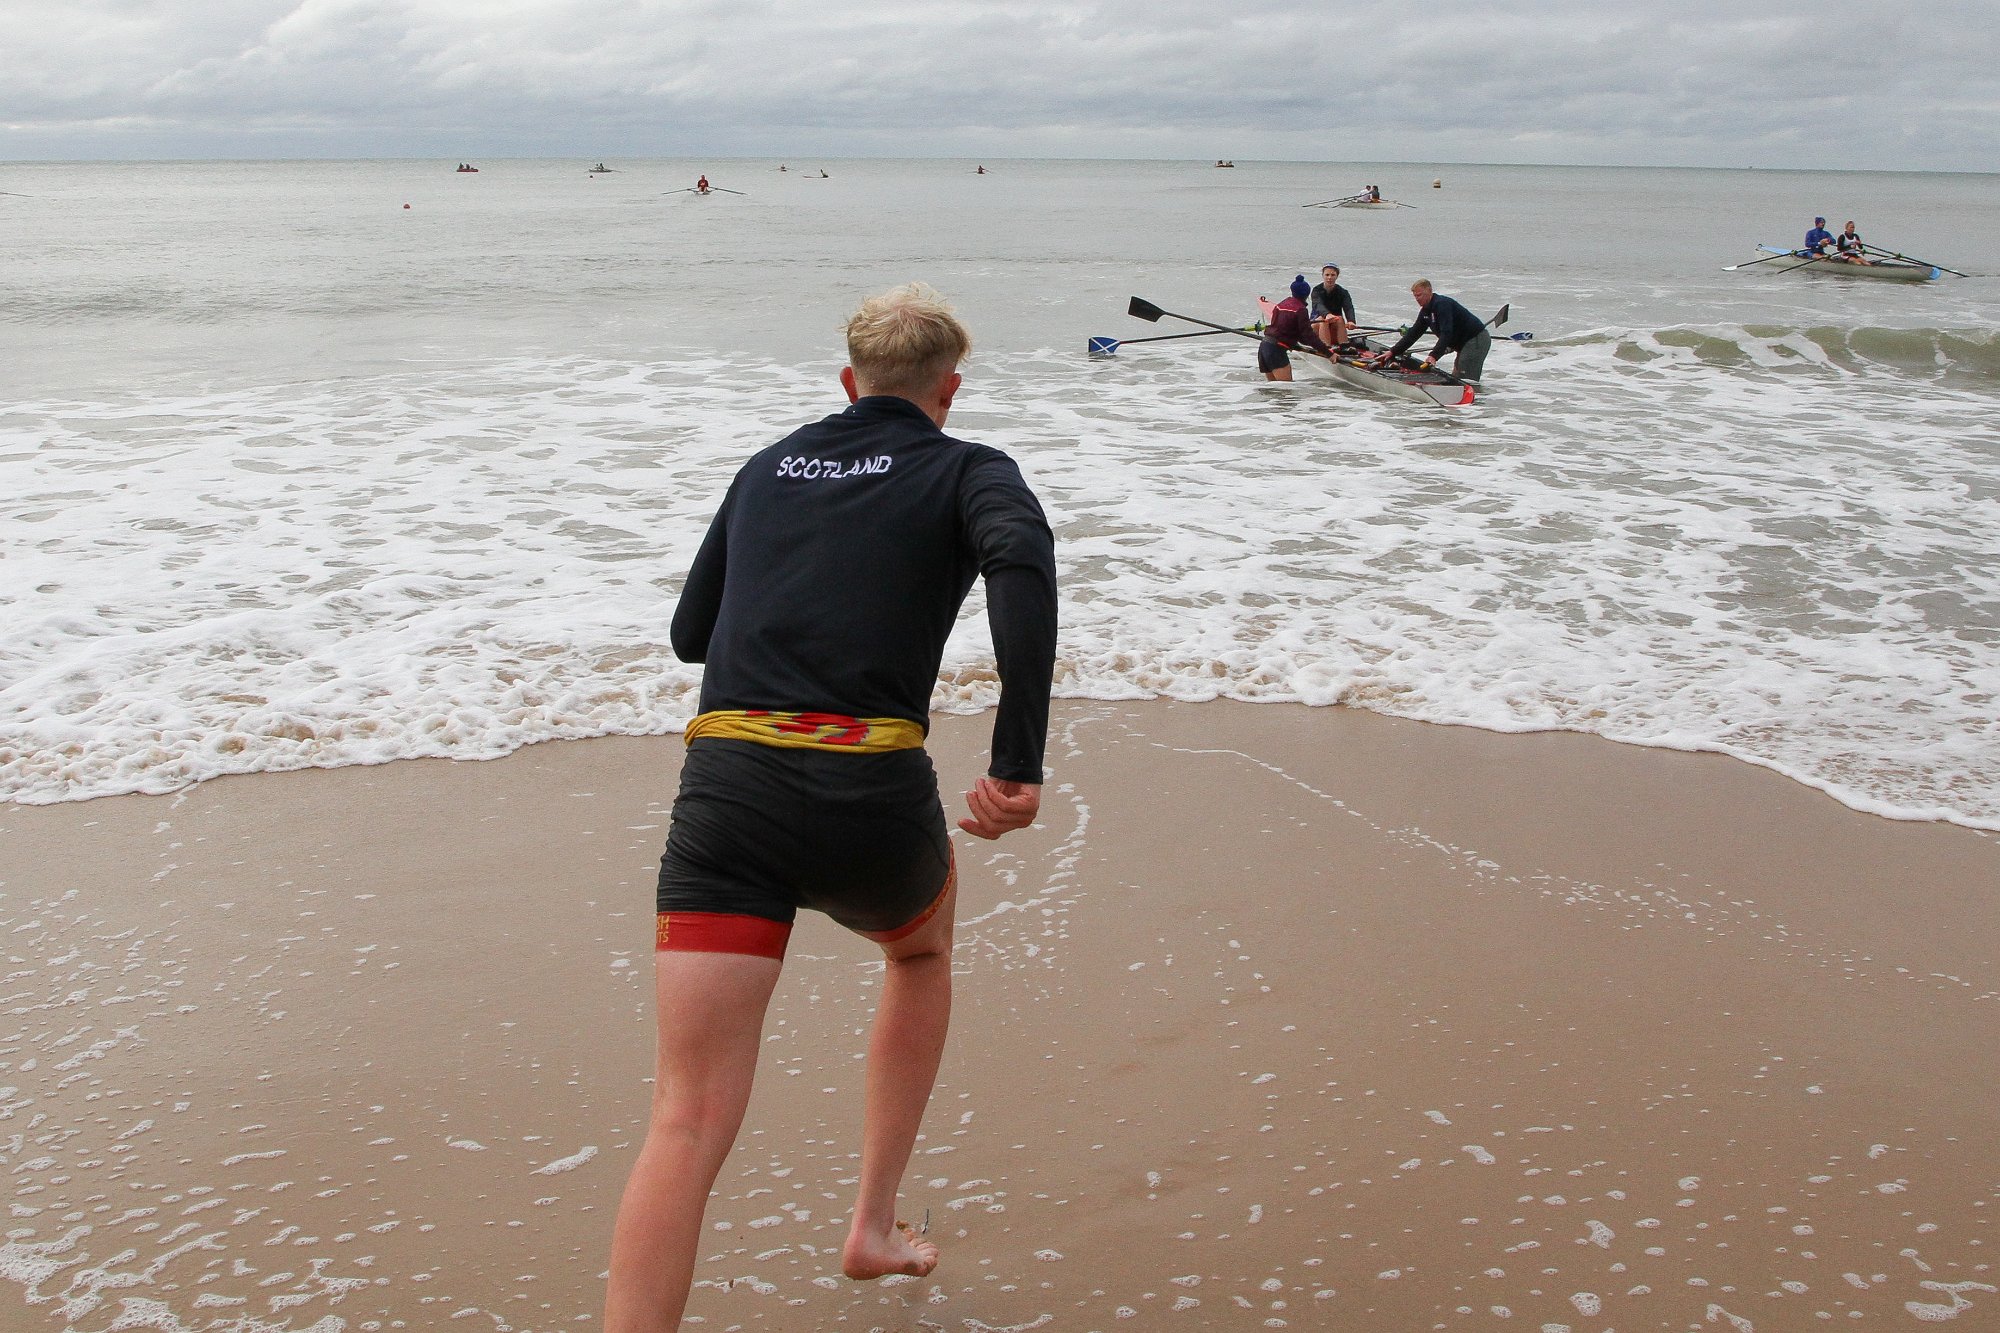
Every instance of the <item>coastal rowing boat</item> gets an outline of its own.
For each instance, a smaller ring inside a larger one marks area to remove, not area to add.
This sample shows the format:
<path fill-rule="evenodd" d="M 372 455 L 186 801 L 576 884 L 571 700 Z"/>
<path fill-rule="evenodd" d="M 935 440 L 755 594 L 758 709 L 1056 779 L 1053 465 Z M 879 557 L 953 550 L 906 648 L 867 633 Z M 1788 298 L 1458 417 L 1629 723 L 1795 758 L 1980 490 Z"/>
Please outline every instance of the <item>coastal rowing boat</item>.
<path fill-rule="evenodd" d="M 1414 208 L 1398 201 L 1386 200 L 1367 200 L 1347 200 L 1335 202 L 1332 206 L 1342 208 L 1369 209 L 1383 209 Z"/>
<path fill-rule="evenodd" d="M 1772 264 L 1770 272 L 1805 272 L 1809 274 L 1876 281 L 1919 282 L 1938 280 L 1942 275 L 1942 270 L 1934 266 L 1896 259 L 1881 259 L 1865 264 L 1831 258 L 1813 259 L 1790 248 L 1759 244 L 1756 249 L 1774 256 L 1793 256 L 1799 262 L 1789 265 Z"/>
<path fill-rule="evenodd" d="M 1475 399 L 1475 384 L 1439 370 L 1415 371 L 1399 368 L 1376 368 L 1361 365 L 1351 357 L 1330 358 L 1302 349 L 1294 349 L 1294 365 L 1302 364 L 1308 373 L 1370 392 L 1445 407 L 1469 406 Z M 1264 323 L 1270 322 L 1276 303 L 1260 296 L 1259 303 Z"/>

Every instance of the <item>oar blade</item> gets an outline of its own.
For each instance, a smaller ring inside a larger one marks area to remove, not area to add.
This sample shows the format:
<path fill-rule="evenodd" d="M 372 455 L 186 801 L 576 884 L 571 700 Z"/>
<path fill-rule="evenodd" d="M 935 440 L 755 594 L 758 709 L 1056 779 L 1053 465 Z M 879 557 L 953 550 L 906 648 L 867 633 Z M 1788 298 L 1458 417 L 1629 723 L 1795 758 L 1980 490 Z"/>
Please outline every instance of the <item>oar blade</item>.
<path fill-rule="evenodd" d="M 1159 307 L 1150 302 L 1135 296 L 1130 301 L 1127 314 L 1149 322 L 1158 322 L 1166 312 Z"/>
<path fill-rule="evenodd" d="M 1504 304 L 1490 322 L 1494 328 L 1503 325 L 1508 321 L 1510 314 L 1510 304 Z"/>
<path fill-rule="evenodd" d="M 1090 337 L 1088 344 L 1088 354 L 1093 357 L 1107 357 L 1115 355 L 1120 345 L 1120 340 L 1109 337 Z"/>

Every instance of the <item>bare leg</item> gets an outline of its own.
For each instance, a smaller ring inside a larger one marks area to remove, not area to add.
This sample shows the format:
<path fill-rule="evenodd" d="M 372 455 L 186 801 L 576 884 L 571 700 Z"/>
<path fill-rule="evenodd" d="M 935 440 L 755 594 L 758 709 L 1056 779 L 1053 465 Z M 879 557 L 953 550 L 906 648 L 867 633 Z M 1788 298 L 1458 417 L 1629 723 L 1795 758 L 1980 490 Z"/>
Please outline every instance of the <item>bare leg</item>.
<path fill-rule="evenodd" d="M 782 967 L 781 960 L 741 954 L 662 951 L 655 954 L 659 1036 L 655 1089 L 648 1134 L 628 1182 L 614 1232 L 604 1326 L 608 1333 L 668 1333 L 679 1328 L 691 1281 L 702 1219 L 709 1192 L 739 1130 L 752 1084 L 766 1008 Z"/>
<path fill-rule="evenodd" d="M 1348 334 L 1348 325 L 1342 316 L 1332 314 L 1314 322 L 1314 327 L 1322 341 L 1330 347 L 1339 347 L 1346 342 Z"/>
<path fill-rule="evenodd" d="M 954 883 L 936 914 L 919 930 L 903 940 L 883 944 L 886 965 L 881 996 L 867 1054 L 861 1178 L 841 1265 L 847 1277 L 865 1280 L 898 1273 L 926 1276 L 938 1262 L 938 1247 L 896 1224 L 896 1199 L 935 1080 L 949 1025 L 952 986 L 951 956 L 956 890 Z"/>

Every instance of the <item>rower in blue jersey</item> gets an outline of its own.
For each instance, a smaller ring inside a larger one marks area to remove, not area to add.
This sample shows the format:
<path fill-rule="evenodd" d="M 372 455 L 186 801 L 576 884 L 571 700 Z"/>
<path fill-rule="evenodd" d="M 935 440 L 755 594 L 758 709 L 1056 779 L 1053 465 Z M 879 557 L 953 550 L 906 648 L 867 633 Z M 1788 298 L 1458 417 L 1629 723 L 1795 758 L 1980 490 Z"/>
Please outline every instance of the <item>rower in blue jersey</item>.
<path fill-rule="evenodd" d="M 1802 252 L 1817 255 L 1825 252 L 1836 244 L 1836 237 L 1826 229 L 1826 219 L 1822 216 L 1814 218 L 1814 225 L 1806 234 Z"/>

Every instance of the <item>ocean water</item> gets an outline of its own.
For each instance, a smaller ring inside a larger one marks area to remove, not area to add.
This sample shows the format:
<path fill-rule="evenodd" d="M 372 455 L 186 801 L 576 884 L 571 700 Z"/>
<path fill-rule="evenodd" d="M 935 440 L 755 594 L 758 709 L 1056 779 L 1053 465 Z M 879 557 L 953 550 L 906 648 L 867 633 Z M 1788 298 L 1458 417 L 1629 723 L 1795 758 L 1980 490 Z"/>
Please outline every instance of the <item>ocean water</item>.
<path fill-rule="evenodd" d="M 699 676 L 664 641 L 680 578 L 735 465 L 791 427 L 841 406 L 839 322 L 864 295 L 907 279 L 930 280 L 956 302 L 977 342 L 950 429 L 1013 453 L 1057 526 L 1064 595 L 1058 690 L 1068 697 L 1294 700 L 1502 730 L 1577 729 L 1636 744 L 1721 752 L 1775 768 L 1861 810 L 2000 830 L 2000 278 L 2000 177 L 1390 165 L 1027 162 L 887 161 L 624 161 L 597 177 L 580 161 L 495 161 L 462 175 L 448 161 L 0 165 L 0 797 L 29 803 L 170 790 L 223 773 L 498 754 L 546 738 L 676 731 L 693 711 Z M 1373 323 L 1409 318 L 1408 281 L 1422 275 L 1483 313 L 1512 308 L 1478 403 L 1452 413 L 1314 383 L 1262 383 L 1247 339 L 1195 338 L 1086 357 L 1086 340 L 1192 330 L 1128 318 L 1129 297 L 1227 324 L 1330 259 Z M 1910 288 L 1723 267 L 1802 234 L 1815 212 L 1973 276 Z M 991 706 L 992 659 L 976 597 L 950 647 L 935 702 L 948 710 Z M 1413 208 L 1379 211 L 1301 208 L 1373 183 Z M 679 194 L 700 171 L 735 194 Z"/>

